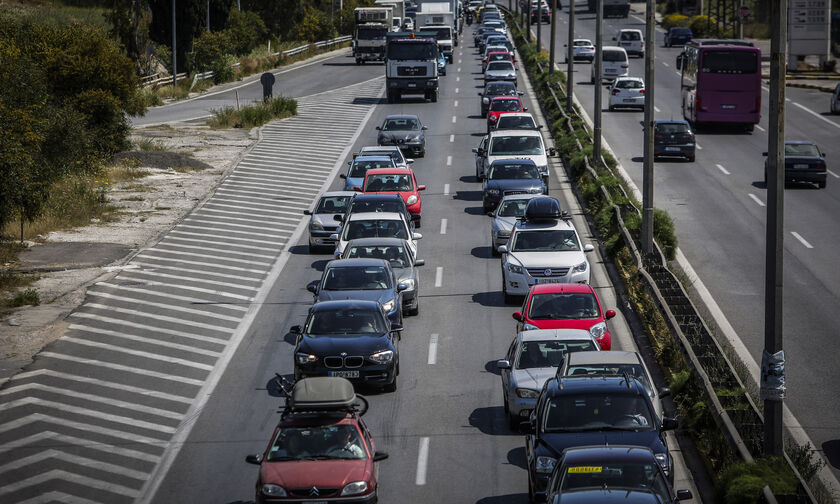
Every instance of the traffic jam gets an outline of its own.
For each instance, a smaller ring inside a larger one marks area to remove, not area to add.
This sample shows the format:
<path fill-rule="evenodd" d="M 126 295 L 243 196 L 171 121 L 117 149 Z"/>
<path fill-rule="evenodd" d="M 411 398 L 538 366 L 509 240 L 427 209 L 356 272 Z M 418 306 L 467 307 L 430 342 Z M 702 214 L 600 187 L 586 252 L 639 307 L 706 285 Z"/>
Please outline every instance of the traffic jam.
<path fill-rule="evenodd" d="M 452 45 L 472 43 L 483 74 L 477 81 L 482 123 L 472 165 L 460 168 L 480 187 L 482 208 L 489 221 L 487 242 L 501 267 L 501 290 L 505 304 L 520 307 L 514 312 L 509 348 L 494 364 L 499 375 L 507 428 L 522 435 L 527 462 L 527 491 L 530 502 L 675 503 L 692 499 L 691 491 L 674 489 L 674 460 L 665 441 L 665 432 L 677 428 L 677 419 L 665 416 L 661 400 L 671 391 L 657 388 L 639 352 L 615 350 L 609 324 L 617 312 L 604 305 L 590 282 L 593 268 L 588 258 L 596 247 L 582 239 L 568 211 L 550 194 L 552 148 L 546 145 L 539 117 L 524 107 L 525 84 L 503 12 L 492 2 L 474 1 L 463 4 L 454 26 L 423 18 L 422 5 L 409 24 L 409 12 L 386 39 L 387 102 L 392 103 L 414 93 L 433 103 L 438 99 L 438 80 L 421 79 L 427 69 L 415 61 L 429 61 L 433 75 L 444 75 L 446 65 L 453 62 Z M 375 125 L 377 144 L 356 150 L 339 173 L 342 190 L 324 192 L 307 211 L 309 254 L 329 257 L 318 279 L 306 286 L 313 299 L 306 317 L 288 329 L 294 340 L 293 377 L 277 376 L 274 383 L 285 397 L 279 421 L 264 451 L 247 456 L 246 462 L 259 466 L 255 489 L 256 503 L 309 502 L 374 503 L 378 500 L 379 464 L 389 456 L 376 448 L 376 436 L 362 419 L 370 406 L 362 394 L 400 394 L 400 345 L 404 328 L 421 313 L 424 259 L 419 256 L 425 186 L 421 177 L 429 129 L 419 114 L 391 114 Z M 610 106 L 643 106 L 643 83 L 636 79 L 615 79 Z M 592 45 L 582 39 L 579 53 L 584 60 L 592 57 Z M 541 18 L 547 3 L 534 1 L 531 15 Z M 375 51 L 366 45 L 355 63 L 364 63 Z M 411 72 L 400 70 L 399 61 L 415 60 Z"/>

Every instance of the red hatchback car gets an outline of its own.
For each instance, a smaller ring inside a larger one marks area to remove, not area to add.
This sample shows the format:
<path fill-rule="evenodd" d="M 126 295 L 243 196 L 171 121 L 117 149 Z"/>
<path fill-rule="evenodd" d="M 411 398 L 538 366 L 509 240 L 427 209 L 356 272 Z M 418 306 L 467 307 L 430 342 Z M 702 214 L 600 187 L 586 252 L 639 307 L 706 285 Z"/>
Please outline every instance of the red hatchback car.
<path fill-rule="evenodd" d="M 486 69 L 488 64 L 493 61 L 508 61 L 515 64 L 516 62 L 515 56 L 509 52 L 503 52 L 500 51 L 496 52 L 489 52 L 482 62 L 482 70 Z"/>
<path fill-rule="evenodd" d="M 487 116 L 487 130 L 488 134 L 498 120 L 499 116 L 505 113 L 524 112 L 528 110 L 527 107 L 524 107 L 519 97 L 513 96 L 498 96 L 491 99 Z"/>
<path fill-rule="evenodd" d="M 613 318 L 617 313 L 613 310 L 603 311 L 599 299 L 590 284 L 560 283 L 557 284 L 537 284 L 530 288 L 521 312 L 514 312 L 513 317 L 517 322 L 517 332 L 534 329 L 553 329 L 568 328 L 588 330 L 597 340 L 602 350 L 611 350 L 611 336 L 605 321 Z"/>
<path fill-rule="evenodd" d="M 411 214 L 420 216 L 422 203 L 420 193 L 426 189 L 426 185 L 418 185 L 413 169 L 407 168 L 382 168 L 368 170 L 365 175 L 362 191 L 366 193 L 393 193 L 400 194 Z M 420 227 L 420 219 L 415 220 L 415 227 Z"/>
<path fill-rule="evenodd" d="M 300 379 L 294 386 L 280 420 L 264 453 L 248 456 L 245 461 L 261 466 L 256 486 L 256 499 L 257 504 L 311 502 L 368 504 L 377 502 L 378 480 L 378 462 L 387 458 L 387 454 L 375 451 L 373 440 L 361 417 L 367 411 L 367 402 L 354 393 L 352 384 L 344 378 L 324 377 Z"/>

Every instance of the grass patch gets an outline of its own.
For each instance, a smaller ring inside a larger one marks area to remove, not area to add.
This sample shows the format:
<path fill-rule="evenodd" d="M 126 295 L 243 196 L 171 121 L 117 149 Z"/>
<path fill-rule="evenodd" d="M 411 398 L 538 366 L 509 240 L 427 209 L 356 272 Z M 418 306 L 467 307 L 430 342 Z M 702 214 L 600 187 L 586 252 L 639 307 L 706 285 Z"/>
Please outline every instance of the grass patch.
<path fill-rule="evenodd" d="M 166 151 L 167 147 L 158 141 L 151 139 L 146 138 L 142 138 L 134 141 L 132 143 L 135 149 L 135 150 L 148 151 Z"/>
<path fill-rule="evenodd" d="M 156 205 L 155 210 L 164 211 L 173 209 L 171 207 L 161 206 L 157 206 Z"/>
<path fill-rule="evenodd" d="M 118 161 L 114 164 L 105 168 L 102 175 L 105 179 L 105 185 L 111 185 L 125 182 L 129 182 L 149 175 L 148 171 L 141 168 L 138 160 L 129 158 L 125 158 Z"/>
<path fill-rule="evenodd" d="M 7 301 L 7 306 L 13 308 L 27 305 L 36 306 L 40 306 L 40 297 L 36 289 L 31 288 L 27 288 L 16 295 Z"/>
<path fill-rule="evenodd" d="M 105 31 L 111 30 L 112 26 L 104 16 L 109 9 L 101 7 L 80 7 L 64 5 L 61 1 L 41 2 L 37 1 L 21 2 L 13 4 L 7 3 L 2 6 L 4 11 L 20 17 L 21 19 L 32 18 L 40 24 L 55 26 L 64 26 L 75 23 L 81 23 L 99 27 Z"/>
<path fill-rule="evenodd" d="M 210 127 L 218 129 L 225 128 L 249 128 L 261 126 L 269 121 L 297 115 L 297 101 L 291 98 L 277 97 L 266 103 L 257 102 L 239 109 L 232 107 L 227 107 L 211 110 L 214 117 L 206 122 Z"/>

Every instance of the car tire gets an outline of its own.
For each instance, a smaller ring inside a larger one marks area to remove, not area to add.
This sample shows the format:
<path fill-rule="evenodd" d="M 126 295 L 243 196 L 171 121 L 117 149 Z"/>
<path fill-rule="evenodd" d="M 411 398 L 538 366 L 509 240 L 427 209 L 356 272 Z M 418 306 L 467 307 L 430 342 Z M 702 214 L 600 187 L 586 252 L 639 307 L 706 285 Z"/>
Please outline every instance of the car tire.
<path fill-rule="evenodd" d="M 436 103 L 438 100 L 438 90 L 434 90 L 431 94 L 431 102 Z"/>
<path fill-rule="evenodd" d="M 745 131 L 748 133 L 752 133 L 754 130 L 754 124 L 750 123 L 745 125 Z"/>
<path fill-rule="evenodd" d="M 690 154 L 692 155 L 688 155 L 686 158 L 688 162 L 694 162 L 695 160 L 695 154 Z"/>
<path fill-rule="evenodd" d="M 520 418 L 509 413 L 507 414 L 508 420 L 508 424 L 509 428 L 512 433 L 517 434 L 520 432 Z"/>
<path fill-rule="evenodd" d="M 818 188 L 822 189 L 826 188 L 827 180 L 824 179 L 824 180 L 818 182 Z"/>
<path fill-rule="evenodd" d="M 415 316 L 419 315 L 420 311 L 419 299 L 418 299 L 414 308 L 406 311 L 406 315 L 411 316 Z"/>
<path fill-rule="evenodd" d="M 425 149 L 424 149 L 418 153 L 417 157 L 422 158 L 426 157 L 425 156 Z"/>
<path fill-rule="evenodd" d="M 383 391 L 389 393 L 391 393 L 396 392 L 397 388 L 397 374 L 395 370 L 395 375 L 393 381 L 383 387 Z"/>
<path fill-rule="evenodd" d="M 355 61 L 356 65 L 360 65 L 361 64 L 361 60 L 358 58 L 357 57 Z"/>

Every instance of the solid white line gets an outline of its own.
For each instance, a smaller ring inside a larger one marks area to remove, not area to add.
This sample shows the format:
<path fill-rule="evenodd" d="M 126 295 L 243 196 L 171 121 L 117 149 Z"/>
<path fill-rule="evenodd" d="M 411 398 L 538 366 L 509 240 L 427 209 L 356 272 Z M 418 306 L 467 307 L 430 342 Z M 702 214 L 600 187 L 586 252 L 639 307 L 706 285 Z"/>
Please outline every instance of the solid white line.
<path fill-rule="evenodd" d="M 834 122 L 826 118 L 820 114 L 796 102 L 793 102 L 793 106 L 794 105 L 825 122 L 838 128 L 840 128 L 840 124 Z"/>
<path fill-rule="evenodd" d="M 61 339 L 64 342 L 70 342 L 85 346 L 103 349 L 152 360 L 155 360 L 172 364 L 199 369 L 206 371 L 212 370 L 214 366 L 194 362 L 189 360 L 169 357 L 162 355 L 143 351 L 131 350 L 121 346 L 108 344 L 76 337 L 64 335 Z"/>
<path fill-rule="evenodd" d="M 145 324 L 136 323 L 119 319 L 83 312 L 75 312 L 70 316 L 99 321 L 115 325 L 127 327 L 185 338 L 223 346 L 226 344 L 226 340 L 218 337 L 207 336 L 169 329 L 155 327 Z"/>
<path fill-rule="evenodd" d="M 452 164 L 452 156 L 450 155 L 451 156 L 447 156 L 446 160 L 446 164 L 447 166 L 451 166 Z"/>
<path fill-rule="evenodd" d="M 449 138 L 449 140 L 451 143 L 454 142 L 455 138 L 455 135 L 453 134 L 451 134 Z"/>
<path fill-rule="evenodd" d="M 192 404 L 192 398 L 184 397 L 166 393 L 155 390 L 151 390 L 124 384 L 117 384 L 90 377 L 80 376 L 48 369 L 43 368 L 32 371 L 20 373 L 14 376 L 10 383 L 14 383 L 20 380 L 39 377 L 42 375 L 50 376 L 64 380 L 74 381 L 107 388 L 111 388 L 123 392 L 128 392 L 144 396 L 188 404 Z"/>
<path fill-rule="evenodd" d="M 726 175 L 730 175 L 731 173 L 725 168 L 720 164 L 716 164 L 716 166 L 720 171 Z"/>
<path fill-rule="evenodd" d="M 456 123 L 457 118 L 458 117 L 453 115 L 452 118 L 452 123 Z"/>
<path fill-rule="evenodd" d="M 444 219 L 441 219 L 441 223 L 440 234 L 445 235 L 447 230 L 447 222 L 448 222 L 446 218 L 442 218 Z"/>
<path fill-rule="evenodd" d="M 142 294 L 146 294 L 157 297 L 163 297 L 180 301 L 202 305 L 211 304 L 215 305 L 222 304 L 217 302 L 203 298 L 197 298 L 185 296 L 181 296 L 163 292 L 121 285 L 102 282 L 97 282 L 95 287 L 101 287 L 119 290 L 120 291 L 133 292 Z M 235 311 L 247 311 L 247 308 L 236 305 L 225 306 L 222 308 Z M 125 300 L 135 300 L 132 298 L 125 298 Z M 231 319 L 239 321 L 239 318 Z M 88 292 L 93 292 L 89 290 Z"/>
<path fill-rule="evenodd" d="M 750 193 L 747 195 L 759 205 L 759 206 L 764 207 L 766 206 L 766 204 L 758 198 L 758 197 L 751 193 Z"/>
<path fill-rule="evenodd" d="M 657 112 L 661 112 L 659 108 L 654 105 L 654 111 Z"/>
<path fill-rule="evenodd" d="M 429 437 L 421 437 L 419 443 L 419 449 L 417 462 L 416 485 L 425 485 L 429 452 Z"/>
<path fill-rule="evenodd" d="M 435 333 L 436 334 L 431 334 L 430 339 L 429 345 L 428 362 L 429 365 L 433 365 L 436 364 L 436 359 L 439 335 Z"/>
<path fill-rule="evenodd" d="M 761 126 L 757 124 L 755 124 L 755 128 L 763 132 L 766 132 L 766 129 Z"/>
<path fill-rule="evenodd" d="M 450 184 L 445 184 L 444 187 L 443 194 L 445 195 L 449 195 L 450 191 Z"/>
<path fill-rule="evenodd" d="M 840 175 L 830 170 L 827 170 L 828 174 L 836 178 L 840 178 Z"/>
<path fill-rule="evenodd" d="M 458 107 L 458 100 L 454 100 L 453 106 L 456 107 Z"/>
<path fill-rule="evenodd" d="M 108 311 L 149 318 L 159 321 L 170 322 L 176 324 L 180 324 L 228 333 L 233 333 L 231 329 L 212 324 L 207 324 L 185 320 L 186 319 L 164 316 L 156 313 L 146 312 L 104 305 L 96 303 L 86 303 L 84 307 L 96 308 Z"/>
<path fill-rule="evenodd" d="M 162 340 L 152 338 L 147 335 L 139 336 L 128 334 L 124 332 L 103 329 L 77 324 L 71 324 L 68 329 L 76 330 L 96 334 L 101 334 L 117 338 L 121 338 L 148 344 L 170 348 L 206 356 L 217 357 L 221 354 L 221 350 L 217 351 L 201 349 L 192 345 L 183 345 Z M 214 344 L 219 344 L 218 340 L 210 342 Z M 209 341 L 205 338 L 204 341 Z"/>
<path fill-rule="evenodd" d="M 813 249 L 814 247 L 799 234 L 796 232 L 791 232 L 791 233 L 798 241 L 802 243 L 802 245 L 809 249 Z"/>
<path fill-rule="evenodd" d="M 158 264 L 135 259 L 132 263 L 141 266 L 154 269 L 175 270 L 180 273 L 196 273 L 203 276 L 213 276 L 237 280 L 244 280 L 253 282 L 258 284 L 263 280 L 259 278 L 246 278 L 241 275 L 234 275 L 221 273 L 214 271 L 201 270 L 163 264 Z M 256 290 L 256 287 L 248 286 L 243 284 L 240 288 L 250 290 Z M 197 279 L 193 281 L 211 283 L 213 282 Z M 157 273 L 149 273 L 153 274 Z"/>
<path fill-rule="evenodd" d="M 436 268 L 435 281 L 435 287 L 441 287 L 442 285 L 443 273 L 443 267 L 438 267 Z"/>

